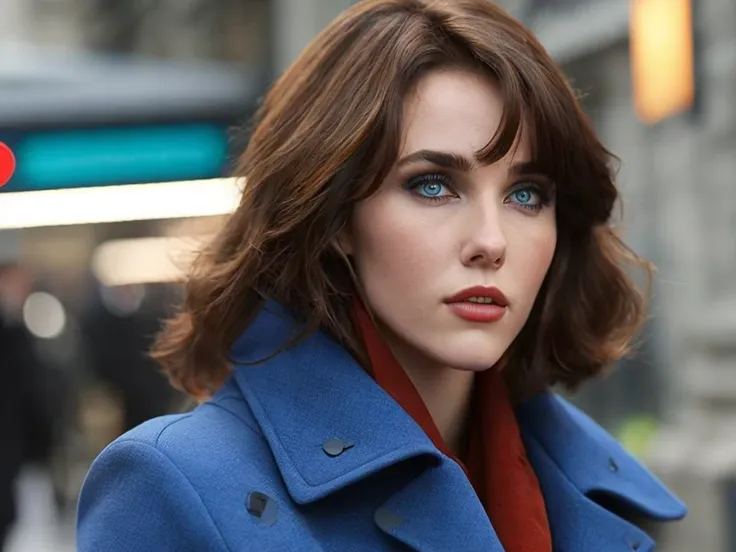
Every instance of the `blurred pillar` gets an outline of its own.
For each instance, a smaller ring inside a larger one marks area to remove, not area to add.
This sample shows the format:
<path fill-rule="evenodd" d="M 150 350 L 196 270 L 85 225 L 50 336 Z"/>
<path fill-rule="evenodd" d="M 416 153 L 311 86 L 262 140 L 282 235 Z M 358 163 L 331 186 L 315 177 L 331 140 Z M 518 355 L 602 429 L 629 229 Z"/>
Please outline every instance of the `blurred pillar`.
<path fill-rule="evenodd" d="M 4 265 L 12 265 L 17 263 L 20 259 L 21 250 L 20 249 L 20 236 L 18 231 L 4 230 L 0 230 L 0 267 Z"/>
<path fill-rule="evenodd" d="M 294 60 L 309 42 L 342 11 L 352 4 L 354 0 L 273 0 L 274 44 L 274 69 L 276 74 L 283 72 Z"/>
<path fill-rule="evenodd" d="M 703 304 L 704 316 L 693 325 L 684 340 L 689 352 L 683 376 L 683 398 L 677 418 L 677 424 L 661 434 L 655 442 L 649 457 L 649 463 L 688 504 L 690 512 L 685 521 L 667 527 L 660 540 L 668 552 L 688 552 L 699 548 L 711 552 L 736 552 L 736 536 L 733 516 L 736 511 L 736 369 L 736 292 L 732 297 L 716 304 Z"/>
<path fill-rule="evenodd" d="M 18 41 L 24 39 L 23 32 L 26 19 L 26 9 L 23 0 L 0 0 L 0 14 L 3 14 L 0 18 L 0 36 L 5 41 Z"/>

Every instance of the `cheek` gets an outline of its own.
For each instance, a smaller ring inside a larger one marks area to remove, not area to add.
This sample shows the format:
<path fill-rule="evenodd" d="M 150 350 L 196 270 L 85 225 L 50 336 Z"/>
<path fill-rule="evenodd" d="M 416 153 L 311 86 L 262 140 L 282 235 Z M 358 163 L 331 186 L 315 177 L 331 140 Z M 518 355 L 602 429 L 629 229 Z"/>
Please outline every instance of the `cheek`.
<path fill-rule="evenodd" d="M 551 223 L 539 228 L 536 232 L 521 234 L 514 240 L 513 255 L 514 261 L 507 267 L 522 288 L 520 290 L 524 297 L 528 297 L 530 308 L 536 297 L 549 269 L 555 252 L 557 240 L 556 226 Z"/>
<path fill-rule="evenodd" d="M 411 293 L 420 283 L 435 273 L 433 266 L 437 261 L 438 252 L 442 249 L 436 241 L 436 229 L 426 215 L 417 214 L 408 209 L 403 208 L 398 202 L 383 202 L 378 199 L 362 206 L 355 212 L 353 220 L 354 258 L 360 278 L 367 291 L 372 290 L 382 294 L 388 293 L 392 290 Z M 381 289 L 375 289 L 380 283 Z"/>
<path fill-rule="evenodd" d="M 452 234 L 445 221 L 431 210 L 414 206 L 403 198 L 392 196 L 390 200 L 366 205 L 354 214 L 355 248 L 353 258 L 358 278 L 370 307 L 379 319 L 403 340 L 416 343 L 425 341 L 434 332 L 432 320 L 436 321 L 438 301 L 447 291 L 455 289 L 459 284 L 455 279 L 448 281 L 448 271 L 456 270 L 457 258 L 452 253 Z"/>

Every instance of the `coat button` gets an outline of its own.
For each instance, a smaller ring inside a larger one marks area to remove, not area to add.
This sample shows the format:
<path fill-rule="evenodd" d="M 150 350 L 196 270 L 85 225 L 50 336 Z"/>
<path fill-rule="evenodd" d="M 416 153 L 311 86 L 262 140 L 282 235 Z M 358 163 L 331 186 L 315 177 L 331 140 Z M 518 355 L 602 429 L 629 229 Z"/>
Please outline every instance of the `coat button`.
<path fill-rule="evenodd" d="M 374 519 L 375 523 L 385 532 L 390 532 L 402 525 L 404 521 L 401 517 L 385 507 L 381 507 L 375 512 Z"/>
<path fill-rule="evenodd" d="M 346 442 L 339 439 L 331 439 L 324 443 L 322 448 L 327 455 L 331 457 L 336 457 L 340 455 L 345 451 L 353 447 L 355 443 Z"/>
<path fill-rule="evenodd" d="M 617 464 L 613 458 L 609 458 L 609 470 L 612 472 L 618 472 L 619 468 Z"/>
<path fill-rule="evenodd" d="M 246 502 L 246 508 L 249 513 L 260 520 L 263 523 L 268 526 L 273 525 L 277 519 L 277 506 L 275 501 L 263 493 L 256 491 L 249 493 Z"/>

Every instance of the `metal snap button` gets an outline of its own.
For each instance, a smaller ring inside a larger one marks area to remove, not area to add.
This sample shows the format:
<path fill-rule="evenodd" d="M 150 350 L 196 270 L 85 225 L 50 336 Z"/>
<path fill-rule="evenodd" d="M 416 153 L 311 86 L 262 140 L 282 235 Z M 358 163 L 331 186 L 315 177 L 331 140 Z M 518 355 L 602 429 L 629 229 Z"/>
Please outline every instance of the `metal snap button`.
<path fill-rule="evenodd" d="M 332 457 L 336 457 L 340 455 L 347 450 L 353 447 L 355 443 L 345 442 L 339 439 L 331 439 L 323 444 L 323 450 L 328 456 Z"/>
<path fill-rule="evenodd" d="M 375 512 L 374 519 L 379 528 L 386 532 L 390 532 L 403 524 L 404 520 L 392 511 L 385 507 L 381 507 Z"/>
<path fill-rule="evenodd" d="M 246 502 L 247 511 L 252 515 L 257 518 L 263 523 L 268 526 L 273 525 L 277 519 L 277 506 L 275 501 L 263 493 L 256 491 L 252 491 L 248 496 Z"/>

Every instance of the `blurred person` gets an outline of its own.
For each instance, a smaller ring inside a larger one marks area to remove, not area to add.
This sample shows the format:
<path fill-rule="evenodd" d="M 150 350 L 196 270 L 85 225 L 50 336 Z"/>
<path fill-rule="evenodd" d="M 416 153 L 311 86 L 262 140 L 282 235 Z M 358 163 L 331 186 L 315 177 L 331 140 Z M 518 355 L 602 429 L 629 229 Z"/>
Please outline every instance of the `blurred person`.
<path fill-rule="evenodd" d="M 93 463 L 82 490 L 78 513 L 79 551 L 312 550 L 398 550 L 483 552 L 652 550 L 654 542 L 635 522 L 639 517 L 669 521 L 685 516 L 685 505 L 586 415 L 550 391 L 555 384 L 575 389 L 621 358 L 645 315 L 645 298 L 624 272 L 627 264 L 649 271 L 649 265 L 621 242 L 610 220 L 617 197 L 610 154 L 599 142 L 558 66 L 525 28 L 488 0 L 366 0 L 355 4 L 322 32 L 273 86 L 264 102 L 236 174 L 248 180 L 240 206 L 194 267 L 181 312 L 168 322 L 152 351 L 174 384 L 202 402 L 193 412 L 151 420 L 116 440 Z"/>
<path fill-rule="evenodd" d="M 154 294 L 153 286 L 132 285 L 109 287 L 92 284 L 90 301 L 82 316 L 82 326 L 92 370 L 97 379 L 111 388 L 122 400 L 123 431 L 127 431 L 149 419 L 170 413 L 176 396 L 166 379 L 157 369 L 156 365 L 147 353 L 159 326 L 159 321 L 164 312 L 161 294 Z"/>
<path fill-rule="evenodd" d="M 43 368 L 34 352 L 33 339 L 24 325 L 22 312 L 24 303 L 32 289 L 32 277 L 20 267 L 12 265 L 0 266 L 0 376 L 3 382 L 3 397 L 0 401 L 0 551 L 16 518 L 16 501 L 15 484 L 23 464 L 32 461 L 47 462 L 52 446 L 54 425 L 50 397 L 45 382 Z"/>

